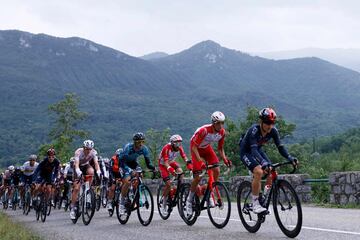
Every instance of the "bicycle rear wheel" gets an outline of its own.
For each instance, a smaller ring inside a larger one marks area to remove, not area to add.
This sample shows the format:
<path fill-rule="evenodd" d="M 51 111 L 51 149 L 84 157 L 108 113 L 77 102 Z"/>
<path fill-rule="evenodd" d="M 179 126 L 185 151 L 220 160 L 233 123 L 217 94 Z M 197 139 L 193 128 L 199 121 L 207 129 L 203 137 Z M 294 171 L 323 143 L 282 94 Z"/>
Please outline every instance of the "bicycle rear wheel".
<path fill-rule="evenodd" d="M 88 189 L 90 190 L 85 191 L 83 200 L 82 205 L 82 219 L 84 224 L 87 225 L 90 223 L 95 211 L 95 196 L 94 192 L 92 188 Z"/>
<path fill-rule="evenodd" d="M 275 190 L 273 197 L 273 205 L 275 217 L 278 224 L 283 233 L 287 236 L 291 238 L 295 237 L 300 233 L 302 225 L 302 210 L 300 201 L 294 189 L 288 181 L 284 180 L 278 180 L 276 185 Z"/>
<path fill-rule="evenodd" d="M 29 215 L 28 214 L 30 211 L 30 206 L 31 198 L 30 193 L 28 190 L 25 194 L 24 201 L 24 205 L 23 212 L 25 215 Z"/>
<path fill-rule="evenodd" d="M 258 231 L 261 226 L 261 219 L 259 219 L 258 215 L 253 212 L 252 207 L 252 190 L 251 183 L 247 181 L 244 181 L 239 185 L 237 193 L 237 202 L 238 212 L 242 223 L 246 230 L 252 233 L 254 233 Z"/>
<path fill-rule="evenodd" d="M 214 182 L 213 187 L 209 197 L 207 201 L 207 209 L 210 220 L 214 226 L 218 228 L 222 228 L 226 226 L 230 218 L 231 208 L 231 202 L 228 190 L 224 184 L 220 182 Z"/>
<path fill-rule="evenodd" d="M 137 204 L 138 204 L 137 213 L 140 223 L 144 226 L 148 226 L 151 222 L 153 217 L 154 209 L 154 202 L 152 194 L 149 188 L 145 185 L 138 185 L 139 189 L 138 193 Z"/>
<path fill-rule="evenodd" d="M 170 216 L 171 211 L 170 213 L 171 206 L 168 205 L 168 201 L 164 202 L 163 199 L 163 195 L 164 189 L 166 185 L 162 183 L 161 183 L 158 188 L 157 193 L 157 206 L 160 217 L 164 220 L 167 220 Z M 166 210 L 168 211 L 164 212 L 162 210 L 165 203 L 167 205 Z"/>

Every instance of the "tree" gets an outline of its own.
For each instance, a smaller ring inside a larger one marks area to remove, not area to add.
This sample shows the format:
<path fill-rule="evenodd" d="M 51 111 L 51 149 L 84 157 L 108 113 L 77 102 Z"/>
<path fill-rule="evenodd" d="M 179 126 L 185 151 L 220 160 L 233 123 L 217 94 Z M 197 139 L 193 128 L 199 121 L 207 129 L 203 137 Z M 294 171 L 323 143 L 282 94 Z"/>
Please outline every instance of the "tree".
<path fill-rule="evenodd" d="M 66 93 L 64 99 L 57 103 L 50 105 L 48 108 L 51 114 L 55 114 L 57 116 L 54 128 L 50 131 L 49 136 L 51 140 L 51 144 L 45 144 L 41 146 L 39 151 L 41 155 L 45 155 L 46 151 L 49 147 L 54 147 L 57 153 L 58 158 L 64 160 L 64 161 L 70 158 L 72 155 L 71 147 L 73 142 L 76 137 L 85 138 L 90 134 L 87 131 L 75 129 L 78 123 L 86 118 L 87 114 L 78 110 L 79 98 L 76 94 L 72 93 Z"/>

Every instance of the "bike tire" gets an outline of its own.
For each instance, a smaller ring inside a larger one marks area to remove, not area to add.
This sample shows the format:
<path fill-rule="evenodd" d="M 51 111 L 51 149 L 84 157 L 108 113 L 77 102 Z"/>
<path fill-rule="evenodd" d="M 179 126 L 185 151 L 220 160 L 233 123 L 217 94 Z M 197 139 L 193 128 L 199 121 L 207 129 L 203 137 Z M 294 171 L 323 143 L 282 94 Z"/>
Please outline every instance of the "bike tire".
<path fill-rule="evenodd" d="M 108 200 L 107 195 L 107 189 L 104 185 L 101 189 L 100 197 L 101 195 L 101 201 L 103 208 L 106 208 Z"/>
<path fill-rule="evenodd" d="M 207 200 L 207 210 L 209 217 L 210 220 L 215 227 L 220 229 L 225 227 L 229 221 L 231 212 L 231 202 L 228 190 L 224 184 L 220 182 L 214 182 L 212 192 L 214 194 L 209 194 L 209 198 Z M 210 206 L 210 197 L 212 197 L 214 201 L 215 205 L 214 207 Z"/>
<path fill-rule="evenodd" d="M 298 196 L 295 190 L 289 182 L 285 180 L 278 180 L 275 187 L 275 191 L 273 195 L 273 204 L 274 214 L 277 222 L 282 232 L 287 236 L 291 238 L 294 238 L 300 233 L 302 225 L 302 210 L 300 201 Z M 297 215 L 293 218 L 296 222 L 294 223 L 293 221 L 289 223 L 287 221 L 291 219 L 290 214 Z M 286 215 L 285 219 L 281 218 L 284 214 Z M 294 206 L 296 206 L 296 210 L 294 212 Z M 287 209 L 289 213 L 284 213 Z"/>
<path fill-rule="evenodd" d="M 162 207 L 164 203 L 163 201 L 162 194 L 166 185 L 162 183 L 161 183 L 158 188 L 157 191 L 157 208 L 160 216 L 163 220 L 167 220 L 170 216 L 171 210 L 171 206 L 167 203 L 164 204 L 168 204 L 167 210 L 169 210 L 166 213 L 162 212 Z"/>
<path fill-rule="evenodd" d="M 252 212 L 252 200 L 251 196 L 252 188 L 251 182 L 247 181 L 243 181 L 239 186 L 237 192 L 237 203 L 238 213 L 241 221 L 246 230 L 250 232 L 251 233 L 255 233 L 260 229 L 261 225 L 261 220 L 258 215 Z"/>
<path fill-rule="evenodd" d="M 186 203 L 188 195 L 190 191 L 190 184 L 188 183 L 184 183 L 181 188 L 179 194 L 178 203 L 178 207 L 179 213 L 181 217 L 186 224 L 190 226 L 194 224 L 196 221 L 199 214 L 199 211 L 197 210 L 197 206 L 199 206 L 200 202 L 198 196 L 195 194 L 193 202 L 193 213 L 189 216 L 187 216 L 186 209 Z"/>
<path fill-rule="evenodd" d="M 95 210 L 95 196 L 94 192 L 92 188 L 91 188 L 86 192 L 85 192 L 82 205 L 82 219 L 84 224 L 87 225 L 91 222 L 92 217 L 94 216 Z M 90 195 L 90 200 L 88 203 L 86 200 Z"/>
<path fill-rule="evenodd" d="M 154 202 L 152 194 L 149 188 L 145 185 L 139 185 L 138 197 L 136 198 L 138 206 L 137 211 L 138 218 L 140 222 L 143 226 L 148 226 L 151 222 L 153 217 L 154 211 Z M 149 212 L 150 209 L 149 217 L 144 214 L 148 212 Z"/>

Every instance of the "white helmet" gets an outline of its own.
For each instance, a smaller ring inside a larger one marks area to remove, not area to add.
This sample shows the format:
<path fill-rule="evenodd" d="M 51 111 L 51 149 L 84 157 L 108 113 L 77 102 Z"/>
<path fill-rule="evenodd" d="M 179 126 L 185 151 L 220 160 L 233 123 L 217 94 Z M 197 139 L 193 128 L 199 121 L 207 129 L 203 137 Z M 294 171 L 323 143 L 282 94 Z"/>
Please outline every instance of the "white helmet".
<path fill-rule="evenodd" d="M 14 171 L 15 169 L 16 168 L 12 165 L 11 164 L 8 168 L 9 171 Z"/>
<path fill-rule="evenodd" d="M 218 111 L 216 111 L 211 115 L 211 119 L 212 123 L 220 122 L 224 122 L 225 120 L 225 116 L 222 112 Z"/>
<path fill-rule="evenodd" d="M 170 141 L 171 143 L 176 142 L 182 142 L 182 137 L 180 135 L 176 134 L 174 136 L 173 134 L 170 138 Z"/>
<path fill-rule="evenodd" d="M 87 148 L 91 148 L 90 149 L 94 148 L 94 142 L 91 140 L 86 140 L 83 142 L 83 146 Z"/>
<path fill-rule="evenodd" d="M 124 150 L 121 148 L 120 148 L 116 150 L 115 154 L 118 155 Z"/>

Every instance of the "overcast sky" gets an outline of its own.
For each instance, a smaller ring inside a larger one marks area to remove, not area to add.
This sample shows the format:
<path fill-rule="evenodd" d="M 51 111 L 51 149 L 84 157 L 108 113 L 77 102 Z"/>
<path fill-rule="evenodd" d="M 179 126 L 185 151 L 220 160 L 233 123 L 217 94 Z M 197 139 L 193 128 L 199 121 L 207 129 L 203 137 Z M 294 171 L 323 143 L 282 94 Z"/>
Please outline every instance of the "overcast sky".
<path fill-rule="evenodd" d="M 18 0 L 0 0 L 0 30 L 15 29 L 36 33 L 43 33 L 60 37 L 67 37 L 78 36 L 118 50 L 134 56 L 139 56 L 156 51 L 162 51 L 172 54 L 185 49 L 201 41 L 211 39 L 228 48 L 240 50 L 246 52 L 261 52 L 296 49 L 310 47 L 333 48 L 360 48 L 360 1 L 341 0 L 335 1 L 297 0 L 228 0 L 145 0 L 141 1 L 135 0 L 122 1 L 118 0 Z"/>

